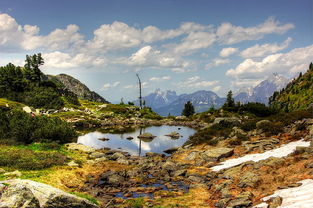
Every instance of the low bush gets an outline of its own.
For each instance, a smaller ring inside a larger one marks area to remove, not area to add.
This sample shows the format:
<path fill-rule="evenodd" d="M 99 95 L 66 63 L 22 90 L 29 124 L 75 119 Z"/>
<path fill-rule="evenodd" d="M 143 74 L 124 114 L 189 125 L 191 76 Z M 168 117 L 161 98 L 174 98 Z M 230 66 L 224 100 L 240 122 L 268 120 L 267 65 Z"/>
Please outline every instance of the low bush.
<path fill-rule="evenodd" d="M 67 157 L 64 155 L 60 153 L 54 152 L 36 152 L 30 149 L 6 149 L 0 148 L 0 166 L 3 166 L 17 169 L 26 170 L 35 170 L 47 168 L 57 165 L 63 165 L 66 161 L 67 163 Z"/>
<path fill-rule="evenodd" d="M 64 143 L 71 142 L 73 138 L 77 136 L 76 132 L 74 130 L 70 125 L 63 121 L 58 118 L 52 118 L 44 116 L 37 116 L 33 117 L 25 112 L 18 110 L 12 110 L 5 108 L 0 108 L 0 139 L 5 140 L 10 140 L 18 142 L 24 144 L 29 144 L 33 142 L 44 141 L 56 141 L 60 143 Z"/>

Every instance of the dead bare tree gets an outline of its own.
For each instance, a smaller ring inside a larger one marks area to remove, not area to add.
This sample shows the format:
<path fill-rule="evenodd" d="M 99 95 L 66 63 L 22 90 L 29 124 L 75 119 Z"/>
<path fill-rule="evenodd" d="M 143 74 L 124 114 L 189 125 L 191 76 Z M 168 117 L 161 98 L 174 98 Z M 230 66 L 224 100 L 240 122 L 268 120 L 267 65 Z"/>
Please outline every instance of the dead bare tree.
<path fill-rule="evenodd" d="M 142 89 L 141 82 L 140 78 L 138 74 L 135 75 L 137 76 L 139 83 L 139 101 L 140 109 L 142 109 L 142 103 L 143 105 L 142 98 Z"/>

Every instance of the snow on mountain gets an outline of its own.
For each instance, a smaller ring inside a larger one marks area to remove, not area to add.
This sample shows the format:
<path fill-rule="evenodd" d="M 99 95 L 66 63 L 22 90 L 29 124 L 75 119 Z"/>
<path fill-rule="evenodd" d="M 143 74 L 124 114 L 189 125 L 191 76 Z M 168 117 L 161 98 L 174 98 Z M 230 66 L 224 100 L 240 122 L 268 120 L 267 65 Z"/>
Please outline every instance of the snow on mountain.
<path fill-rule="evenodd" d="M 265 80 L 259 83 L 257 86 L 248 88 L 243 88 L 241 89 L 237 92 L 235 98 L 234 96 L 235 101 L 240 101 L 241 103 L 254 102 L 258 102 L 268 104 L 268 100 L 271 95 L 276 91 L 278 91 L 285 87 L 288 84 L 289 80 L 282 76 L 276 73 L 274 73 Z"/>

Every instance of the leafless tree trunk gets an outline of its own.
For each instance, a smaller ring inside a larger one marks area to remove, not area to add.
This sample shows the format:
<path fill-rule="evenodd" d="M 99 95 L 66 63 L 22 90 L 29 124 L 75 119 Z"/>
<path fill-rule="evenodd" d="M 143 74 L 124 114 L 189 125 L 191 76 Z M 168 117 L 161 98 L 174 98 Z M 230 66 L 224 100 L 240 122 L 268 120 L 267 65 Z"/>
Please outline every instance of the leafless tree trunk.
<path fill-rule="evenodd" d="M 141 82 L 140 78 L 138 74 L 135 75 L 137 76 L 139 83 L 139 101 L 140 109 L 142 109 L 142 103 L 143 105 L 142 100 L 142 89 Z"/>

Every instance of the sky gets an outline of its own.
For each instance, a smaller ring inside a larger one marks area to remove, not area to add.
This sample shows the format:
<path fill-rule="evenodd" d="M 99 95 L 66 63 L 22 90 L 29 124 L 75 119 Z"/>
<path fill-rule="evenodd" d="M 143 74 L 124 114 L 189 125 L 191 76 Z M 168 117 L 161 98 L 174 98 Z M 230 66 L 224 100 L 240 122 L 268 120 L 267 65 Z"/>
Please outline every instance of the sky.
<path fill-rule="evenodd" d="M 199 90 L 210 90 L 224 97 L 229 90 L 237 91 L 241 88 L 254 86 L 275 72 L 289 78 L 296 76 L 300 72 L 305 72 L 313 58 L 313 0 L 186 0 L 92 0 L 88 1 L 82 0 L 0 0 L 0 66 L 5 65 L 10 62 L 17 65 L 24 65 L 25 56 L 37 53 L 42 53 L 45 63 L 41 68 L 44 73 L 54 75 L 62 73 L 68 74 L 76 78 L 111 102 L 136 100 L 138 96 L 138 85 L 136 73 L 140 75 L 143 85 L 143 95 L 147 95 L 159 88 L 163 90 L 175 90 L 178 94 L 189 93 Z"/>

